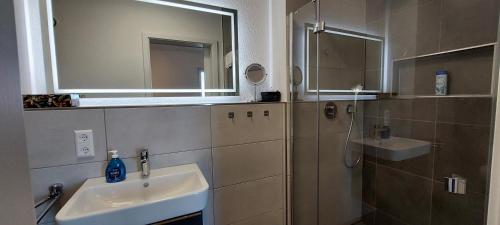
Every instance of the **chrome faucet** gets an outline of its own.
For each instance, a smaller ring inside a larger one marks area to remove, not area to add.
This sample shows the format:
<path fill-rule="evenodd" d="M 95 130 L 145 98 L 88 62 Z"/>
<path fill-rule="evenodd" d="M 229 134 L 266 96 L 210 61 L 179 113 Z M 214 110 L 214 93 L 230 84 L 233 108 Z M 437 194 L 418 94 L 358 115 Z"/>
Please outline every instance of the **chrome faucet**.
<path fill-rule="evenodd" d="M 141 151 L 140 156 L 140 162 L 142 173 L 142 177 L 148 177 L 150 174 L 150 165 L 149 158 L 148 149 L 145 149 Z"/>

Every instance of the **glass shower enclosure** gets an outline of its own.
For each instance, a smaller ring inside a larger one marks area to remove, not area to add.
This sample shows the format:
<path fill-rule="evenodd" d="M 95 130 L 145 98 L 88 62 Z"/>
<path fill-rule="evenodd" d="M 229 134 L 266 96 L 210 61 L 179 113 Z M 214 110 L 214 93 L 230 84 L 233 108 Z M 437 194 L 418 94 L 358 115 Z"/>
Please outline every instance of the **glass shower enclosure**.
<path fill-rule="evenodd" d="M 291 93 L 291 154 L 292 158 L 291 193 L 292 224 L 297 225 L 448 225 L 475 225 L 486 224 L 488 187 L 497 78 L 494 63 L 497 56 L 498 0 L 316 0 L 303 6 L 289 15 Z"/>

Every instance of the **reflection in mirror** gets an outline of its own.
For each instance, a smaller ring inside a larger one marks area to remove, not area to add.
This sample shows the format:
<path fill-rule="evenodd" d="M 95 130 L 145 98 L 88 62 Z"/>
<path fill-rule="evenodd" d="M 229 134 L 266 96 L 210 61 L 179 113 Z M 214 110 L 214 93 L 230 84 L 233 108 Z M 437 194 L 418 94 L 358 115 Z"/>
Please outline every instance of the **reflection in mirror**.
<path fill-rule="evenodd" d="M 217 95 L 237 95 L 237 68 L 238 62 L 237 53 L 237 12 L 233 10 L 181 1 L 131 0 L 47 0 L 47 22 L 53 19 L 58 23 L 48 25 L 52 65 L 52 75 L 55 93 L 101 94 L 101 96 L 117 96 L 117 93 L 127 94 L 134 93 L 144 96 L 194 96 Z"/>
<path fill-rule="evenodd" d="M 299 88 L 303 81 L 303 74 L 301 69 L 299 66 L 295 66 L 293 67 L 292 78 L 292 91 L 293 95 L 292 95 L 294 99 L 298 99 L 299 92 Z"/>
<path fill-rule="evenodd" d="M 332 28 L 328 28 L 323 32 L 319 34 L 319 39 L 313 32 L 312 27 L 307 27 L 306 42 L 306 64 L 307 62 L 306 86 L 308 92 L 316 92 L 316 78 L 319 77 L 319 86 L 320 92 L 327 93 L 350 93 L 353 86 L 361 84 L 366 88 L 363 92 L 377 92 L 381 90 L 381 84 L 383 69 L 384 40 L 380 37 Z M 316 50 L 318 41 L 320 42 L 319 49 Z"/>
<path fill-rule="evenodd" d="M 300 68 L 301 67 L 295 66 L 293 69 L 293 76 L 292 81 L 294 86 L 298 86 L 302 84 L 303 80 L 303 76 L 302 71 Z"/>

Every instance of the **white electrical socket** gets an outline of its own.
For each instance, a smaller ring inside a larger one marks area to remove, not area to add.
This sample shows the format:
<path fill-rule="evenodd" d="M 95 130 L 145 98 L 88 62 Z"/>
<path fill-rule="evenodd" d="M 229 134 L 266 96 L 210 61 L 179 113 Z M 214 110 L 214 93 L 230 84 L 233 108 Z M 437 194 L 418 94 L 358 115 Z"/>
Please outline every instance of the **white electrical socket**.
<path fill-rule="evenodd" d="M 83 158 L 94 157 L 95 155 L 93 139 L 93 131 L 91 130 L 76 130 L 74 131 L 75 137 L 75 141 L 77 158 Z"/>

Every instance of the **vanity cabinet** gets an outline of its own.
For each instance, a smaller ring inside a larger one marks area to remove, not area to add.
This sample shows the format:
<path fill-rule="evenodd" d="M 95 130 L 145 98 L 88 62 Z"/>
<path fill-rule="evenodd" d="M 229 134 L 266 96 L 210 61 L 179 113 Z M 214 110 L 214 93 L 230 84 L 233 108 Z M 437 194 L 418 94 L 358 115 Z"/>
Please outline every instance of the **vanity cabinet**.
<path fill-rule="evenodd" d="M 202 212 L 198 212 L 196 213 L 195 213 L 170 219 L 165 221 L 155 223 L 149 225 L 203 225 L 203 219 Z"/>
<path fill-rule="evenodd" d="M 266 141 L 284 139 L 284 119 L 285 111 L 284 104 L 280 103 L 259 103 L 257 104 L 246 104 L 224 105 L 219 105 L 211 107 L 212 141 L 213 147 L 236 145 Z"/>

